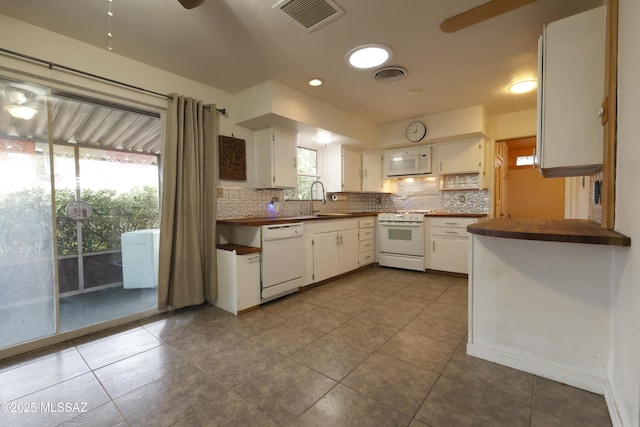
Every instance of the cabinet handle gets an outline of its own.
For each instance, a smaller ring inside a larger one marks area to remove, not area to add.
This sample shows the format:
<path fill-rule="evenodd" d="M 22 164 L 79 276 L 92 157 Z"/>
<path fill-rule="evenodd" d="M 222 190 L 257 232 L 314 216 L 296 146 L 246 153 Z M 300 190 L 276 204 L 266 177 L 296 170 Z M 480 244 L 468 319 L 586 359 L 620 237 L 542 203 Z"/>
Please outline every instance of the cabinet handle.
<path fill-rule="evenodd" d="M 432 251 L 435 252 L 436 248 L 436 244 L 434 240 L 432 243 Z"/>
<path fill-rule="evenodd" d="M 261 257 L 259 255 L 257 256 L 253 256 L 255 257 L 248 258 L 249 263 L 252 263 L 259 262 Z"/>
<path fill-rule="evenodd" d="M 456 222 L 445 222 L 445 224 L 450 225 L 458 225 L 458 223 Z"/>
<path fill-rule="evenodd" d="M 448 234 L 455 234 L 457 235 L 458 233 L 454 231 L 449 231 L 449 230 L 445 232 Z"/>

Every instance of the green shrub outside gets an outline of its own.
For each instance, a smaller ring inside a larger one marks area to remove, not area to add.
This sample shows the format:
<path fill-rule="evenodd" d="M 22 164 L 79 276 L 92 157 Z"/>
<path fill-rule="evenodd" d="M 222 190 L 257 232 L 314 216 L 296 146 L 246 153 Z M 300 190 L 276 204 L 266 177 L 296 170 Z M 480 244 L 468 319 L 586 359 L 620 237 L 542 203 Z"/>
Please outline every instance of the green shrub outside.
<path fill-rule="evenodd" d="M 156 188 L 147 186 L 142 188 L 137 187 L 128 192 L 119 194 L 114 189 L 82 190 L 82 200 L 92 206 L 93 213 L 91 217 L 82 221 L 82 244 L 84 253 L 121 249 L 120 235 L 127 231 L 159 227 L 158 193 Z M 41 188 L 32 188 L 10 194 L 0 202 L 0 259 L 19 259 L 27 257 L 51 256 L 50 238 L 51 228 L 51 201 L 49 193 Z M 75 200 L 75 191 L 68 189 L 56 189 L 55 206 L 58 233 L 57 240 L 59 256 L 78 253 L 76 221 L 68 218 L 64 215 L 66 206 Z"/>

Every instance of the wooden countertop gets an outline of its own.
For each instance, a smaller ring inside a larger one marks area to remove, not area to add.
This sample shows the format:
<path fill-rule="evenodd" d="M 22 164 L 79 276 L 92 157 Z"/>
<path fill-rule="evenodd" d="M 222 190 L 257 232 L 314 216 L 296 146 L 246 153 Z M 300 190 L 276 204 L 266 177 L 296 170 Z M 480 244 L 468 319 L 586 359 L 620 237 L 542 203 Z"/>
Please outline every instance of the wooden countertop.
<path fill-rule="evenodd" d="M 257 247 L 241 245 L 237 244 L 233 244 L 221 244 L 217 245 L 217 249 L 228 251 L 236 251 L 236 255 L 244 255 L 252 253 L 260 253 L 262 248 Z"/>
<path fill-rule="evenodd" d="M 333 214 L 296 216 L 294 217 L 255 217 L 245 218 L 223 219 L 218 219 L 217 224 L 239 225 L 248 226 L 259 226 L 275 224 L 282 224 L 315 220 L 347 219 L 360 217 L 377 216 L 379 212 L 359 212 L 357 213 Z M 487 214 L 465 213 L 461 213 L 439 211 L 424 214 L 428 217 L 459 217 L 482 218 L 487 216 Z"/>
<path fill-rule="evenodd" d="M 430 217 L 457 217 L 478 218 L 483 218 L 487 216 L 487 214 L 469 213 L 442 212 L 436 211 L 438 212 L 434 212 L 425 214 L 425 216 Z"/>
<path fill-rule="evenodd" d="M 623 246 L 630 246 L 631 238 L 614 231 L 605 229 L 596 223 L 588 220 L 534 220 L 512 219 L 492 219 L 467 226 L 467 230 L 473 234 L 503 238 L 576 243 Z"/>
<path fill-rule="evenodd" d="M 259 226 L 277 224 L 283 224 L 308 221 L 313 220 L 328 220 L 357 218 L 358 217 L 377 216 L 378 212 L 364 212 L 360 213 L 354 213 L 335 215 L 328 214 L 326 215 L 310 215 L 290 217 L 256 217 L 248 218 L 226 219 L 218 219 L 216 224 L 224 224 L 250 226 Z"/>

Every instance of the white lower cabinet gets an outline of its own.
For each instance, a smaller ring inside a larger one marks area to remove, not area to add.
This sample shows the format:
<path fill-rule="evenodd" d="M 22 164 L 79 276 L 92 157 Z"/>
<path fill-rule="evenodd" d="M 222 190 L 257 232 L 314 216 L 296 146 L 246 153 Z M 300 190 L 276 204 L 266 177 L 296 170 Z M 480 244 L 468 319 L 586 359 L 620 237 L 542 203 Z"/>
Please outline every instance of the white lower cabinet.
<path fill-rule="evenodd" d="M 375 230 L 374 225 L 376 221 L 372 218 L 368 218 L 364 219 L 359 219 L 358 224 L 359 247 L 358 254 L 358 265 L 359 267 L 373 263 L 375 260 L 374 252 Z"/>
<path fill-rule="evenodd" d="M 313 234 L 313 282 L 319 282 L 358 268 L 359 251 L 358 228 L 320 233 Z"/>
<path fill-rule="evenodd" d="M 261 256 L 260 252 L 255 252 L 255 248 L 243 247 L 239 245 L 220 245 L 217 251 L 217 263 L 218 293 L 216 305 L 226 311 L 236 314 L 240 312 L 260 305 L 261 301 L 260 294 L 260 262 Z"/>
<path fill-rule="evenodd" d="M 467 225 L 477 222 L 477 218 L 451 217 L 444 218 L 430 218 L 430 242 L 431 247 L 430 254 L 430 269 L 458 273 L 468 274 L 469 254 L 469 234 L 466 229 Z"/>

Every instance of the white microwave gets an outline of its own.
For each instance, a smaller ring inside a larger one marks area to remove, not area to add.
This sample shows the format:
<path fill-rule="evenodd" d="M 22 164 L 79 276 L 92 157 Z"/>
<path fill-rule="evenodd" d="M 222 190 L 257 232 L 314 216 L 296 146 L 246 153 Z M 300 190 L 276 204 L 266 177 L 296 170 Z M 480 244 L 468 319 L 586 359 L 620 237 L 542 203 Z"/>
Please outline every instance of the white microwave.
<path fill-rule="evenodd" d="M 416 147 L 404 148 L 393 150 L 388 150 L 384 152 L 385 176 L 392 177 L 414 175 L 427 175 L 432 174 L 432 156 L 433 148 L 430 144 Z"/>

